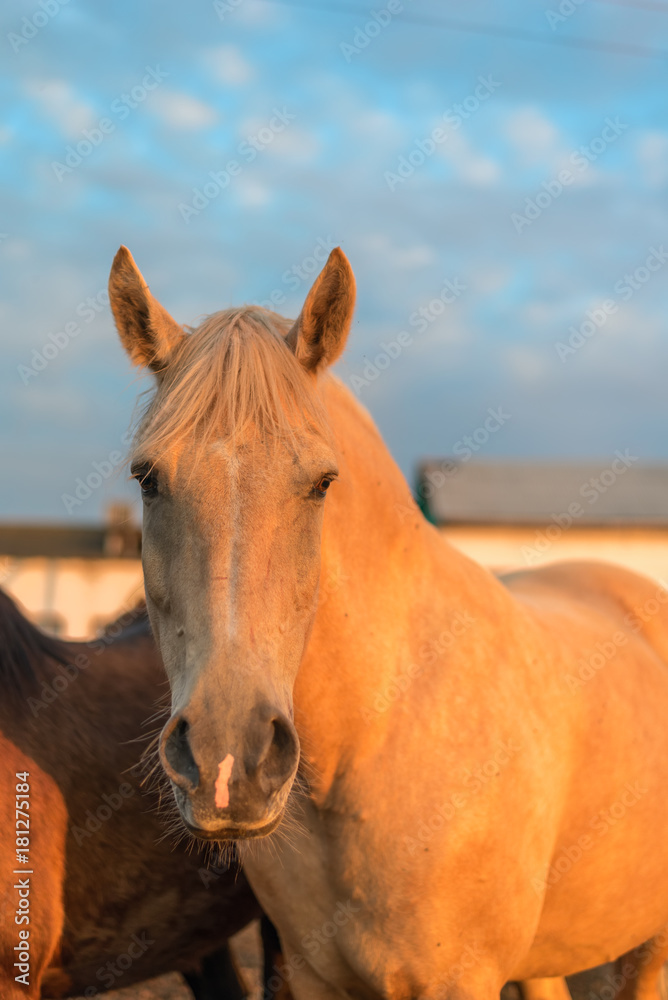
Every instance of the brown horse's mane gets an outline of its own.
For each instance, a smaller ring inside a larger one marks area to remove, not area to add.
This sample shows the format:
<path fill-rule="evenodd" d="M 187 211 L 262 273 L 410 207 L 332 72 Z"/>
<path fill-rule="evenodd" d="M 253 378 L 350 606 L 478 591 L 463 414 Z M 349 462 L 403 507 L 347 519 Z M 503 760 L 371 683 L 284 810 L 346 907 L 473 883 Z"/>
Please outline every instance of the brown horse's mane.
<path fill-rule="evenodd" d="M 214 440 L 240 438 L 252 427 L 275 441 L 292 438 L 300 425 L 326 426 L 325 413 L 314 384 L 284 340 L 293 322 L 269 310 L 254 305 L 212 313 L 197 329 L 190 328 L 171 358 L 168 368 L 161 374 L 157 395 L 151 396 L 139 425 L 133 449 L 155 458 L 187 440 L 196 440 L 202 449 Z"/>
<path fill-rule="evenodd" d="M 130 611 L 121 613 L 117 618 L 105 625 L 100 634 L 104 637 L 111 637 L 115 639 L 127 638 L 128 633 L 138 631 L 149 634 L 150 628 L 147 606 L 145 599 L 140 599 Z"/>
<path fill-rule="evenodd" d="M 4 700 L 20 697 L 25 698 L 34 690 L 45 673 L 43 666 L 49 663 L 66 664 L 70 657 L 67 646 L 59 640 L 48 636 L 30 622 L 21 612 L 10 596 L 0 589 L 0 683 Z"/>
<path fill-rule="evenodd" d="M 86 646 L 85 642 L 73 644 L 47 635 L 27 619 L 9 595 L 0 588 L 0 696 L 5 704 L 9 702 L 17 703 L 34 693 L 40 682 L 51 678 L 55 668 L 72 662 L 73 646 Z M 133 630 L 149 631 L 146 607 L 143 602 L 133 611 L 129 622 L 127 613 L 108 625 L 102 634 L 113 638 L 105 640 L 110 643 L 122 640 Z"/>

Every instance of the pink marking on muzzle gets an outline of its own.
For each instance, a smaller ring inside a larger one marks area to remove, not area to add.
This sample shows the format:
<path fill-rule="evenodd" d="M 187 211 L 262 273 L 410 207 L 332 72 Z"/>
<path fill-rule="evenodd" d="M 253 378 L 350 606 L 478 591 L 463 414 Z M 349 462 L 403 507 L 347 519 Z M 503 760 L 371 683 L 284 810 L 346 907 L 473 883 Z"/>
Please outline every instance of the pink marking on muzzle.
<path fill-rule="evenodd" d="M 220 809 L 228 807 L 229 802 L 229 783 L 234 763 L 234 756 L 228 753 L 225 758 L 219 763 L 218 770 L 218 776 L 215 783 L 215 806 Z"/>

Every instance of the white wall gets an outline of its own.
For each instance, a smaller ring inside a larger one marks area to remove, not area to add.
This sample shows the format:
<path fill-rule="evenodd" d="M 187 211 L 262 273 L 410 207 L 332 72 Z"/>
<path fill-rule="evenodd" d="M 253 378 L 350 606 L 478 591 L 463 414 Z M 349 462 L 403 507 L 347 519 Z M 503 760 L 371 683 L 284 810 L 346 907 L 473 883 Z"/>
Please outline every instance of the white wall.
<path fill-rule="evenodd" d="M 70 638 L 90 638 L 101 625 L 108 623 L 138 603 L 144 596 L 141 561 L 137 559 L 73 559 L 19 558 L 5 557 L 0 560 L 0 583 L 21 605 L 24 611 L 32 621 L 44 627 L 57 624 L 59 633 Z"/>
<path fill-rule="evenodd" d="M 445 526 L 441 530 L 450 543 L 478 562 L 496 571 L 531 567 L 557 561 L 573 559 L 592 559 L 621 564 L 638 572 L 664 582 L 668 581 L 668 530 L 636 528 L 561 528 L 556 524 L 540 528 L 512 526 Z"/>

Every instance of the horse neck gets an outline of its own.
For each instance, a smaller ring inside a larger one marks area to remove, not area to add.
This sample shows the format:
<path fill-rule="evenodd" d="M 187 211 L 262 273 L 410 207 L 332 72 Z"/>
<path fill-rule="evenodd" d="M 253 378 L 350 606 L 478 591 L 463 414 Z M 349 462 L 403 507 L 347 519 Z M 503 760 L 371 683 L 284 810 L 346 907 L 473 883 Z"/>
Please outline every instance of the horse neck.
<path fill-rule="evenodd" d="M 333 380 L 326 390 L 327 406 L 340 457 L 340 477 L 327 499 L 323 537 L 319 602 L 313 629 L 295 686 L 295 718 L 306 758 L 311 760 L 323 797 L 342 766 L 342 758 L 375 736 L 382 740 L 385 726 L 391 725 L 389 712 L 380 719 L 373 705 L 419 658 L 422 644 L 442 634 L 448 623 L 471 608 L 480 608 L 502 589 L 493 576 L 450 546 L 417 508 L 407 484 L 367 413 L 341 384 Z M 374 716 L 374 727 L 369 727 L 369 712 Z"/>

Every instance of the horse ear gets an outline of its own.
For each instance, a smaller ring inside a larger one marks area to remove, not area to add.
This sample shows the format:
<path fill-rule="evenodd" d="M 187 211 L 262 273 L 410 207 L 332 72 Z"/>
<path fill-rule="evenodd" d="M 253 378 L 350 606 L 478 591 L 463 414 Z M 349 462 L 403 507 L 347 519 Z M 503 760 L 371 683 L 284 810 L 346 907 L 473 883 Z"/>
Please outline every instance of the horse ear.
<path fill-rule="evenodd" d="M 184 331 L 152 295 L 130 252 L 125 246 L 121 246 L 114 259 L 109 277 L 109 297 L 118 332 L 123 346 L 134 364 L 150 368 L 156 375 L 165 369 L 174 350 L 185 336 Z"/>
<path fill-rule="evenodd" d="M 355 301 L 355 278 L 348 259 L 340 248 L 335 248 L 331 252 L 325 266 L 307 295 L 301 314 L 285 339 L 296 357 L 307 370 L 314 373 L 331 365 L 342 353 L 351 325 Z"/>

